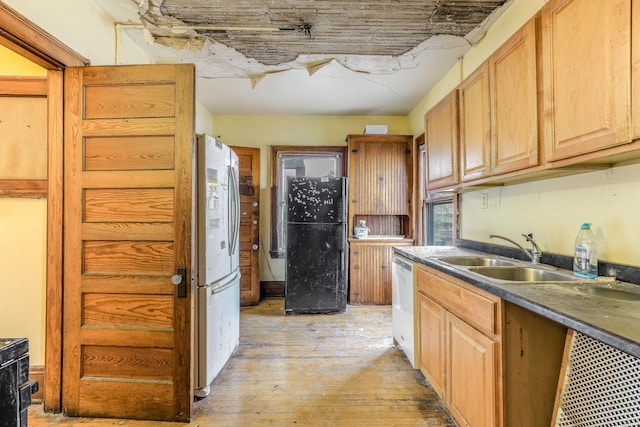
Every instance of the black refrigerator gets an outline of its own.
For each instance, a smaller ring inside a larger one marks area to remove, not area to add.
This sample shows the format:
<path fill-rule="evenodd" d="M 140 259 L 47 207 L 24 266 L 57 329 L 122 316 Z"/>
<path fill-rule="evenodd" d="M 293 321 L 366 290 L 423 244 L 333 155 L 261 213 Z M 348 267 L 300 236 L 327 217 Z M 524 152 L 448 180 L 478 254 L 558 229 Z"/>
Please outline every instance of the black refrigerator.
<path fill-rule="evenodd" d="M 346 311 L 347 287 L 347 236 L 346 203 L 347 179 L 332 177 L 287 177 L 286 232 L 285 312 L 286 314 L 301 313 L 323 313 L 342 312 Z"/>

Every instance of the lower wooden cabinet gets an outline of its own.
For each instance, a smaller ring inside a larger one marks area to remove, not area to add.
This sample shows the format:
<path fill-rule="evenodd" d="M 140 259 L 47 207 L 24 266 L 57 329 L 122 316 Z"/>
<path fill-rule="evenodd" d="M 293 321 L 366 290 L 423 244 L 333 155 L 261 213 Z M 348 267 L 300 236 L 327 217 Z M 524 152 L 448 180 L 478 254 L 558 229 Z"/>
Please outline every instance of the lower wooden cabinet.
<path fill-rule="evenodd" d="M 349 284 L 350 282 L 349 297 L 349 304 L 391 304 L 392 300 L 391 274 L 392 272 L 392 247 L 387 245 L 383 245 L 360 243 L 351 243 L 350 247 Z"/>
<path fill-rule="evenodd" d="M 420 304 L 419 316 L 420 362 L 421 371 L 447 406 L 458 423 L 465 426 L 502 426 L 502 387 L 500 363 L 501 337 L 501 324 L 495 321 L 501 317 L 501 302 L 499 298 L 465 284 L 446 280 L 440 272 L 417 266 L 417 285 Z"/>
<path fill-rule="evenodd" d="M 413 268 L 416 275 L 418 330 L 419 368 L 460 426 L 494 427 L 509 426 L 548 427 L 551 421 L 567 329 L 555 322 L 508 302 L 463 281 L 417 263 Z"/>
<path fill-rule="evenodd" d="M 350 239 L 349 276 L 349 304 L 390 305 L 392 302 L 392 268 L 393 246 L 404 246 L 413 244 L 413 240 L 394 240 L 390 241 L 374 239 Z"/>

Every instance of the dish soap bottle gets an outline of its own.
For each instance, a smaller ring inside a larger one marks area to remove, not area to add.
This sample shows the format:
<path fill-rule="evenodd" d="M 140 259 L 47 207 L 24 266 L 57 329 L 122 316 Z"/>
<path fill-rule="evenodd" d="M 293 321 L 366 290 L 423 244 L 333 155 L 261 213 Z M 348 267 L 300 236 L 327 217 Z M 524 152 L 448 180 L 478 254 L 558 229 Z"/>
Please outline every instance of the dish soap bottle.
<path fill-rule="evenodd" d="M 583 223 L 576 237 L 575 244 L 575 253 L 573 265 L 574 275 L 591 279 L 597 277 L 597 254 L 595 237 L 591 229 L 591 223 Z"/>

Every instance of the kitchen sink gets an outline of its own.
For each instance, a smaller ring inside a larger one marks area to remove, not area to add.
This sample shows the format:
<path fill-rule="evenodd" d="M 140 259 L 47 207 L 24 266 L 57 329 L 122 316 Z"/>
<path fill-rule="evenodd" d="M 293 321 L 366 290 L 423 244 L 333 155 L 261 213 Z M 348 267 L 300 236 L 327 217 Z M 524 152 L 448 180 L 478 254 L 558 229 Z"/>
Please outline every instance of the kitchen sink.
<path fill-rule="evenodd" d="M 579 289 L 583 293 L 595 296 L 623 301 L 640 301 L 640 293 L 637 293 L 624 290 L 602 287 L 590 286 L 586 286 Z"/>
<path fill-rule="evenodd" d="M 437 258 L 440 261 L 449 264 L 453 265 L 462 266 L 511 266 L 515 264 L 515 262 L 510 261 L 497 258 L 486 257 L 468 256 L 452 256 L 448 257 Z"/>
<path fill-rule="evenodd" d="M 576 281 L 580 279 L 572 275 L 548 270 L 536 267 L 522 266 L 513 266 L 511 267 L 478 267 L 470 268 L 468 271 L 472 272 L 495 279 L 505 281 L 528 282 L 555 282 Z"/>

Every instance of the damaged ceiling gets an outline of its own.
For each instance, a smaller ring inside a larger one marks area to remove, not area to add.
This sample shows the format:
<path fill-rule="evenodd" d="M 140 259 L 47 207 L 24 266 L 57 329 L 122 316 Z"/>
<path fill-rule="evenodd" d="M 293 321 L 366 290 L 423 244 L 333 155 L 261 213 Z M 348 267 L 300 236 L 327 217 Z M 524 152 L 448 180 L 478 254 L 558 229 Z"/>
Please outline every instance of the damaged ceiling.
<path fill-rule="evenodd" d="M 445 0 L 350 0 L 94 0 L 117 23 L 116 30 L 129 37 L 159 63 L 189 62 L 196 64 L 198 101 L 214 114 L 311 114 L 406 115 L 482 35 L 486 29 L 509 5 L 506 0 L 479 0 L 467 1 Z"/>

